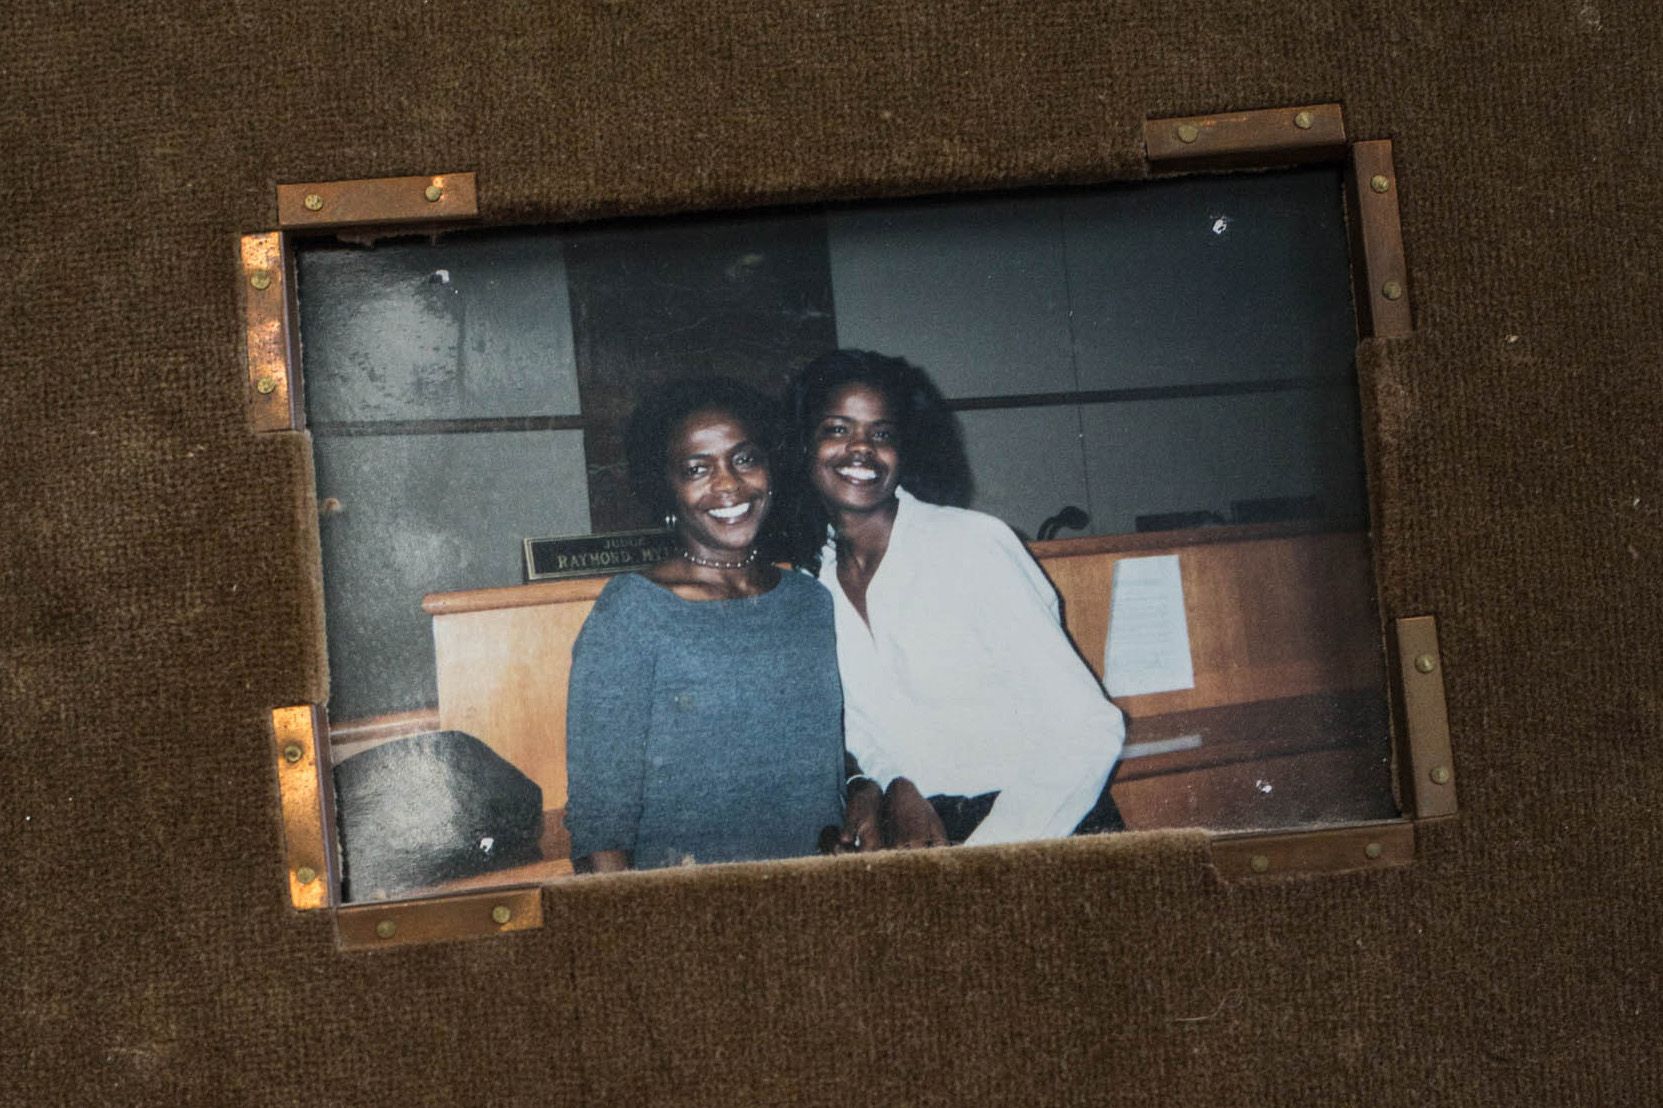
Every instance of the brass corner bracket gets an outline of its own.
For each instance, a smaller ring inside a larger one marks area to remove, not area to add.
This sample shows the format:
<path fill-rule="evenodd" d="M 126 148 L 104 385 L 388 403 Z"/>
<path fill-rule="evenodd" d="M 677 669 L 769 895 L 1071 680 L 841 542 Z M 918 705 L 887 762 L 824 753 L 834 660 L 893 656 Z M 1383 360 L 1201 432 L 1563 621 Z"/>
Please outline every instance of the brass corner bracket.
<path fill-rule="evenodd" d="M 474 219 L 478 216 L 476 181 L 473 172 L 447 174 L 276 185 L 278 230 L 242 235 L 239 240 L 239 271 L 245 319 L 246 382 L 250 423 L 256 432 L 295 430 L 305 426 L 299 357 L 295 259 L 290 232 L 339 227 L 432 226 Z"/>
<path fill-rule="evenodd" d="M 1364 870 L 1406 866 L 1414 862 L 1415 824 L 1407 819 L 1296 832 L 1254 833 L 1218 837 L 1211 842 L 1211 862 L 1220 879 L 1227 881 L 1295 875 L 1332 874 Z"/>
<path fill-rule="evenodd" d="M 377 949 L 409 944 L 480 937 L 542 928 L 543 922 L 541 888 L 533 886 L 391 903 L 343 907 L 336 912 L 337 944 L 343 950 Z"/>
<path fill-rule="evenodd" d="M 320 737 L 327 734 L 319 708 L 310 704 L 272 709 L 273 749 L 283 817 L 283 845 L 291 905 L 298 910 L 318 910 L 334 904 L 337 879 L 331 825 L 333 821 L 332 788 L 327 787 L 329 760 L 327 750 L 320 748 Z"/>
<path fill-rule="evenodd" d="M 1398 184 L 1390 140 L 1355 142 L 1347 169 L 1347 196 L 1350 207 L 1355 300 L 1363 334 L 1378 338 L 1400 337 L 1413 331 L 1398 199 Z"/>
<path fill-rule="evenodd" d="M 1398 774 L 1400 819 L 1298 831 L 1256 832 L 1215 836 L 1210 845 L 1211 862 L 1219 879 L 1229 882 L 1266 878 L 1330 874 L 1408 865 L 1414 861 L 1416 827 L 1420 822 L 1451 817 L 1457 813 L 1454 773 L 1440 653 L 1434 616 L 1415 616 L 1394 620 L 1392 647 L 1395 665 L 1391 672 L 1394 713 L 1394 764 Z"/>
<path fill-rule="evenodd" d="M 1362 336 L 1377 338 L 1399 337 L 1411 333 L 1412 323 L 1398 200 L 1398 184 L 1390 140 L 1349 141 L 1340 104 L 1330 103 L 1220 114 L 1149 119 L 1143 129 L 1146 161 L 1153 172 L 1188 172 L 1243 168 L 1263 169 L 1302 164 L 1343 163 L 1346 172 L 1348 218 L 1352 241 L 1354 293 Z"/>
<path fill-rule="evenodd" d="M 1347 140 L 1341 106 L 1336 102 L 1220 114 L 1151 119 L 1144 124 L 1145 154 L 1152 169 L 1163 171 L 1249 167 L 1257 168 L 1335 160 L 1343 155 Z"/>
<path fill-rule="evenodd" d="M 335 846 L 332 774 L 327 717 L 321 705 L 305 704 L 271 709 L 273 752 L 281 801 L 284 860 L 291 905 L 301 911 L 332 909 L 339 949 L 366 949 L 474 937 L 541 928 L 543 921 L 540 887 L 531 886 L 393 902 L 343 905 L 339 899 L 340 877 Z"/>
<path fill-rule="evenodd" d="M 1402 735 L 1398 753 L 1400 804 L 1419 821 L 1454 816 L 1458 809 L 1443 671 L 1435 618 L 1429 615 L 1395 620 L 1395 661 L 1394 704 L 1400 716 Z"/>
<path fill-rule="evenodd" d="M 239 268 L 245 323 L 246 388 L 250 422 L 255 431 L 264 432 L 298 429 L 304 421 L 298 369 L 297 322 L 294 291 L 293 259 L 282 234 L 274 231 L 240 236 L 239 245 Z"/>
<path fill-rule="evenodd" d="M 475 173 L 458 173 L 322 182 L 279 184 L 277 190 L 278 225 L 284 229 L 442 222 L 477 218 L 478 212 Z"/>

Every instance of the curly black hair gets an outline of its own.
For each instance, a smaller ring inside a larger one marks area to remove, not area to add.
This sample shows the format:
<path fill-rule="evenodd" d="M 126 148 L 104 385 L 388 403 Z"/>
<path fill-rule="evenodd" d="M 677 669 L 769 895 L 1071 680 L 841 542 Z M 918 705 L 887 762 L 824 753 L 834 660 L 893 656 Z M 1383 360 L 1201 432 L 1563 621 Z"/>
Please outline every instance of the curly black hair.
<path fill-rule="evenodd" d="M 674 507 L 674 497 L 668 477 L 668 455 L 671 435 L 689 415 L 704 411 L 718 411 L 731 415 L 746 428 L 751 439 L 769 458 L 775 501 L 758 542 L 767 557 L 778 557 L 784 552 L 784 534 L 790 513 L 783 500 L 783 481 L 776 464 L 784 455 L 784 431 L 778 402 L 732 378 L 710 376 L 679 379 L 651 390 L 637 405 L 625 426 L 624 441 L 630 485 L 637 499 L 658 518 Z"/>
<path fill-rule="evenodd" d="M 882 393 L 897 424 L 901 486 L 923 502 L 964 507 L 972 496 L 972 478 L 958 423 L 944 397 L 925 372 L 904 359 L 857 349 L 839 349 L 816 358 L 797 373 L 789 387 L 787 405 L 791 425 L 788 455 L 792 463 L 789 482 L 792 506 L 789 534 L 791 560 L 798 566 L 817 572 L 830 519 L 820 499 L 808 485 L 805 468 L 820 418 L 831 395 L 846 385 L 859 382 Z"/>

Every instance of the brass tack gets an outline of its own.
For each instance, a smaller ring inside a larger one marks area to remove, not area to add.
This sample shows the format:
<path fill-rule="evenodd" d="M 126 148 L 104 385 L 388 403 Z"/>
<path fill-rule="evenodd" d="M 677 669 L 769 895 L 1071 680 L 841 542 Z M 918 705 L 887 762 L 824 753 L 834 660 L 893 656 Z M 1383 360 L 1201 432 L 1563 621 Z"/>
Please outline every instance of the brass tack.
<path fill-rule="evenodd" d="M 315 212 L 321 210 L 324 206 L 324 201 L 321 195 L 314 193 L 305 195 L 303 202 L 306 209 Z"/>
<path fill-rule="evenodd" d="M 296 872 L 296 876 L 301 885 L 307 885 L 313 882 L 317 877 L 317 873 L 312 867 L 306 866 L 300 866 Z"/>
<path fill-rule="evenodd" d="M 1364 854 L 1371 859 L 1377 859 L 1382 856 L 1383 850 L 1382 845 L 1377 842 L 1369 842 L 1365 847 Z"/>
<path fill-rule="evenodd" d="M 285 761 L 291 764 L 299 762 L 303 756 L 303 749 L 298 743 L 290 743 L 285 745 L 282 751 L 282 755 Z"/>
<path fill-rule="evenodd" d="M 1440 765 L 1432 768 L 1429 775 L 1431 780 L 1435 783 L 1441 785 L 1448 784 L 1451 778 L 1450 770 L 1445 766 Z"/>
<path fill-rule="evenodd" d="M 1260 854 L 1255 854 L 1250 859 L 1250 867 L 1253 872 L 1258 873 L 1263 873 L 1268 871 L 1270 867 L 1270 861 L 1267 855 Z"/>
<path fill-rule="evenodd" d="M 428 185 L 425 189 L 424 193 L 426 200 L 430 202 L 436 202 L 440 200 L 443 195 L 443 188 L 436 183 Z"/>
<path fill-rule="evenodd" d="M 1296 127 L 1303 130 L 1307 130 L 1311 128 L 1313 124 L 1313 118 L 1310 112 L 1302 110 L 1294 116 L 1293 122 Z"/>
<path fill-rule="evenodd" d="M 397 928 L 396 923 L 390 919 L 385 919 L 377 923 L 375 930 L 376 935 L 382 939 L 388 939 L 392 937 L 396 934 Z"/>
<path fill-rule="evenodd" d="M 1384 193 L 1390 190 L 1391 184 L 1389 179 L 1384 175 L 1376 174 L 1370 178 L 1370 186 L 1373 191 L 1377 193 Z"/>
<path fill-rule="evenodd" d="M 257 392 L 263 395 L 269 395 L 275 392 L 278 386 L 275 377 L 268 375 L 263 375 L 257 381 L 255 387 Z"/>
<path fill-rule="evenodd" d="M 1176 130 L 1176 135 L 1180 141 L 1187 144 L 1195 142 L 1198 139 L 1200 131 L 1196 125 L 1189 123 L 1179 124 Z"/>
<path fill-rule="evenodd" d="M 269 270 L 263 269 L 256 269 L 250 275 L 249 279 L 251 286 L 257 290 L 264 290 L 270 287 L 272 280 L 272 276 Z"/>
<path fill-rule="evenodd" d="M 491 909 L 491 917 L 494 922 L 499 925 L 506 925 L 512 918 L 512 912 L 510 908 L 504 905 L 497 905 Z"/>
<path fill-rule="evenodd" d="M 1400 282 L 1393 280 L 1388 280 L 1383 286 L 1381 292 L 1386 299 L 1395 301 L 1401 298 L 1403 294 L 1403 288 Z"/>
<path fill-rule="evenodd" d="M 1429 674 L 1436 668 L 1436 660 L 1432 655 L 1423 653 L 1417 656 L 1414 661 L 1414 666 L 1420 673 Z"/>

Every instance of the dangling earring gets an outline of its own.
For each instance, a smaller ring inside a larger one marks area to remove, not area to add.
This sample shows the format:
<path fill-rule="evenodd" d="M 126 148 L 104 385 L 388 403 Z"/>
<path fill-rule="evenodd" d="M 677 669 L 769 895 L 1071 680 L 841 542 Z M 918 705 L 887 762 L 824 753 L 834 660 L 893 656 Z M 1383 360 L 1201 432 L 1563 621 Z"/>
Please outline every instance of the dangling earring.
<path fill-rule="evenodd" d="M 666 512 L 663 518 L 664 526 L 666 530 L 674 531 L 679 520 L 675 511 L 672 509 Z"/>

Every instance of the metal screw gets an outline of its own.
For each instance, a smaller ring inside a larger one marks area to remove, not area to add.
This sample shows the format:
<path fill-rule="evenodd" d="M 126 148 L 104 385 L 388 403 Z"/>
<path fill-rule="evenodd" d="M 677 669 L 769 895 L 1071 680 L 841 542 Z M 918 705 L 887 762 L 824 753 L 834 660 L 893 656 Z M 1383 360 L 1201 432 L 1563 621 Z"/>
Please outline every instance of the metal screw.
<path fill-rule="evenodd" d="M 299 762 L 303 756 L 304 751 L 300 745 L 296 743 L 290 743 L 285 745 L 282 751 L 282 755 L 285 761 L 291 764 Z"/>
<path fill-rule="evenodd" d="M 263 269 L 257 269 L 252 272 L 249 279 L 252 287 L 258 290 L 265 290 L 272 284 L 272 276 L 269 270 Z"/>
<path fill-rule="evenodd" d="M 1313 118 L 1310 112 L 1302 110 L 1295 115 L 1293 122 L 1296 127 L 1303 130 L 1307 130 L 1311 128 L 1313 124 Z"/>
<path fill-rule="evenodd" d="M 443 188 L 439 185 L 435 183 L 427 186 L 424 191 L 424 196 L 428 202 L 436 202 L 440 200 L 443 195 Z"/>
<path fill-rule="evenodd" d="M 1179 125 L 1176 130 L 1176 135 L 1181 142 L 1188 144 L 1196 141 L 1200 133 L 1199 129 L 1195 124 L 1185 123 Z"/>
<path fill-rule="evenodd" d="M 1371 842 L 1366 845 L 1364 853 L 1369 859 L 1378 859 L 1383 854 L 1383 849 L 1380 843 L 1376 842 Z"/>
<path fill-rule="evenodd" d="M 255 387 L 257 392 L 263 395 L 269 395 L 275 392 L 278 386 L 275 378 L 269 375 L 263 375 L 257 381 Z"/>
<path fill-rule="evenodd" d="M 1400 282 L 1393 280 L 1388 280 L 1382 287 L 1382 294 L 1386 299 L 1395 301 L 1401 298 L 1403 294 L 1403 288 Z"/>
<path fill-rule="evenodd" d="M 512 918 L 512 912 L 509 907 L 502 905 L 497 905 L 491 909 L 491 917 L 494 922 L 499 925 L 507 924 Z"/>
<path fill-rule="evenodd" d="M 1414 660 L 1414 666 L 1420 673 L 1429 674 L 1436 668 L 1436 659 L 1430 654 L 1420 654 Z"/>
<path fill-rule="evenodd" d="M 303 885 L 307 885 L 313 882 L 317 877 L 317 873 L 312 867 L 302 866 L 297 869 L 296 876 L 299 882 Z"/>
<path fill-rule="evenodd" d="M 1451 778 L 1450 770 L 1445 766 L 1440 765 L 1432 768 L 1429 775 L 1431 780 L 1435 783 L 1441 785 L 1448 784 Z"/>
<path fill-rule="evenodd" d="M 1253 872 L 1258 873 L 1263 873 L 1268 871 L 1270 867 L 1270 861 L 1267 855 L 1260 854 L 1255 854 L 1250 859 L 1250 867 Z"/>
<path fill-rule="evenodd" d="M 1371 177 L 1370 182 L 1370 186 L 1373 191 L 1377 193 L 1384 193 L 1390 190 L 1391 184 L 1389 179 L 1384 175 L 1377 174 Z"/>
<path fill-rule="evenodd" d="M 396 934 L 397 928 L 396 923 L 390 919 L 384 919 L 377 924 L 375 930 L 376 935 L 382 939 L 388 939 L 392 937 Z"/>
<path fill-rule="evenodd" d="M 324 205 L 324 201 L 320 194 L 311 193 L 305 196 L 303 203 L 306 209 L 315 212 L 321 210 Z"/>

